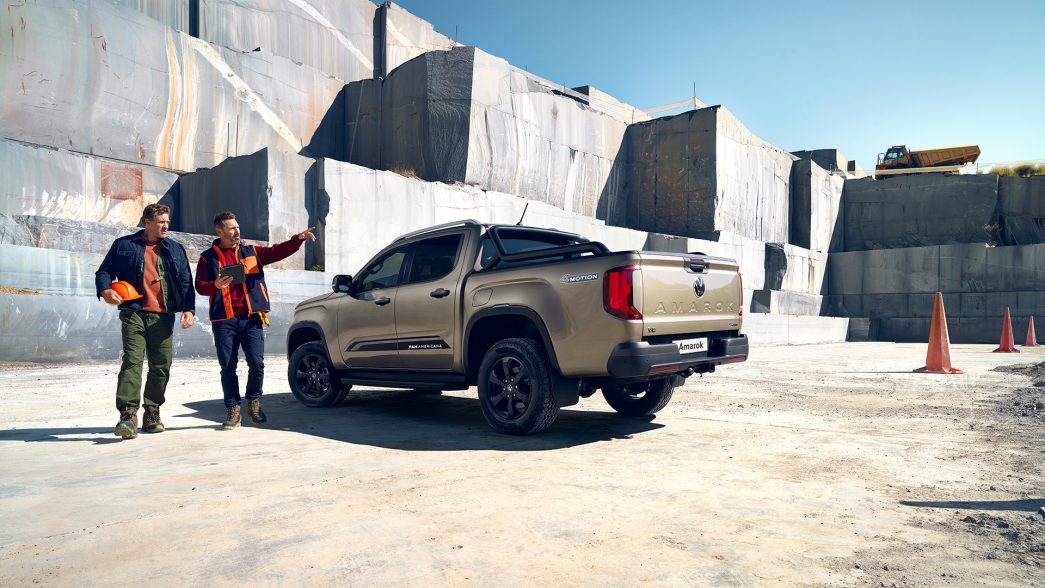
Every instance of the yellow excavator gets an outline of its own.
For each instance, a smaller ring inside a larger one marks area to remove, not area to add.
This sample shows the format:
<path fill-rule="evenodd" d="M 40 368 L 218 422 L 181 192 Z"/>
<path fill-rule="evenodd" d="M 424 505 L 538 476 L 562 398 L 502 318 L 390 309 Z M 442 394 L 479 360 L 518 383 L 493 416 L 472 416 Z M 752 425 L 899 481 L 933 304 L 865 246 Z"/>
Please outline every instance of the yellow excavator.
<path fill-rule="evenodd" d="M 886 153 L 878 155 L 876 167 L 876 172 L 884 171 L 889 172 L 902 169 L 920 169 L 939 167 L 947 167 L 951 168 L 976 161 L 981 153 L 978 145 L 971 145 L 930 149 L 926 150 L 910 151 L 903 145 L 890 147 Z M 879 178 L 894 175 L 914 175 L 919 172 L 899 173 L 875 174 Z M 956 169 L 939 170 L 945 174 L 957 173 Z"/>

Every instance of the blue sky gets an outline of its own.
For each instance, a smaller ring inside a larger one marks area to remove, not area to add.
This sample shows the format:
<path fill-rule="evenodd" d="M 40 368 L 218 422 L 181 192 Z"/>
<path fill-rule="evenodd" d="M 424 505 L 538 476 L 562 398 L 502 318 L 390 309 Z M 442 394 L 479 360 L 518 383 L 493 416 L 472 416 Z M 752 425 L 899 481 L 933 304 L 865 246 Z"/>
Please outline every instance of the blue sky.
<path fill-rule="evenodd" d="M 396 0 L 397 4 L 433 24 L 440 32 L 503 58 L 544 78 L 570 86 L 590 84 L 637 107 L 648 108 L 686 99 L 694 93 L 707 104 L 721 104 L 737 115 L 752 132 L 786 150 L 837 148 L 866 168 L 873 168 L 876 155 L 896 143 L 914 149 L 965 144 L 980 144 L 982 163 L 1045 158 L 1045 1 L 920 1 L 888 2 L 736 0 L 728 3 L 673 0 L 645 3 L 610 0 L 529 0 L 525 2 L 490 0 Z"/>

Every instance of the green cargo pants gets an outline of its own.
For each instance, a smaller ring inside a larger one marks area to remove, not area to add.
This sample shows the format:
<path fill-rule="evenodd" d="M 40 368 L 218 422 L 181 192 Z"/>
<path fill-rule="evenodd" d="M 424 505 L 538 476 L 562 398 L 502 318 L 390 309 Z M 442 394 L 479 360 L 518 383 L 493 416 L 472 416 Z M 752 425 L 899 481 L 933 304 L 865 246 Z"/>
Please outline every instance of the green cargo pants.
<path fill-rule="evenodd" d="M 123 351 L 121 368 L 118 378 L 116 397 L 117 410 L 122 412 L 125 407 L 136 411 L 141 405 L 142 362 L 148 356 L 148 372 L 144 393 L 146 405 L 163 405 L 173 353 L 172 345 L 175 316 L 171 314 L 165 314 L 127 310 L 121 310 L 120 314 Z"/>

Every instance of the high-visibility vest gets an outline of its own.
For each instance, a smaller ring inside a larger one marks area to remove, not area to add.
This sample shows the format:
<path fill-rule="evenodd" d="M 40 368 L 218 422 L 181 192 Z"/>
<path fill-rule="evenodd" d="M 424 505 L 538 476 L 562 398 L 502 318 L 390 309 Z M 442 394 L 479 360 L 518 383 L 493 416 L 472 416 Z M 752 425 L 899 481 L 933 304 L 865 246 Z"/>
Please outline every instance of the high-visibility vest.
<path fill-rule="evenodd" d="M 211 295 L 209 312 L 211 323 L 226 320 L 234 317 L 232 304 L 229 293 L 232 288 L 243 288 L 249 316 L 256 313 L 267 313 L 271 309 L 262 266 L 258 259 L 253 245 L 241 245 L 237 244 L 234 249 L 237 261 L 245 266 L 245 281 L 241 284 L 228 286 Z M 201 253 L 201 258 L 206 260 L 212 276 L 220 276 L 220 270 L 225 264 L 217 239 L 211 248 Z"/>

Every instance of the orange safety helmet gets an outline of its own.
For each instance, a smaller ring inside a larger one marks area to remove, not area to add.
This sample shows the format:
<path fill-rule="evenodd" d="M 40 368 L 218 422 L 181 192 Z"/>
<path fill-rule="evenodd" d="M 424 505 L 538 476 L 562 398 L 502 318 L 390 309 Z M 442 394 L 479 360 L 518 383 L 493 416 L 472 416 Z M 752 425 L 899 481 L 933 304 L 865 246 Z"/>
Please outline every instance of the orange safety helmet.
<path fill-rule="evenodd" d="M 109 287 L 112 289 L 125 301 L 135 300 L 143 297 L 130 282 L 120 280 L 112 283 Z"/>

